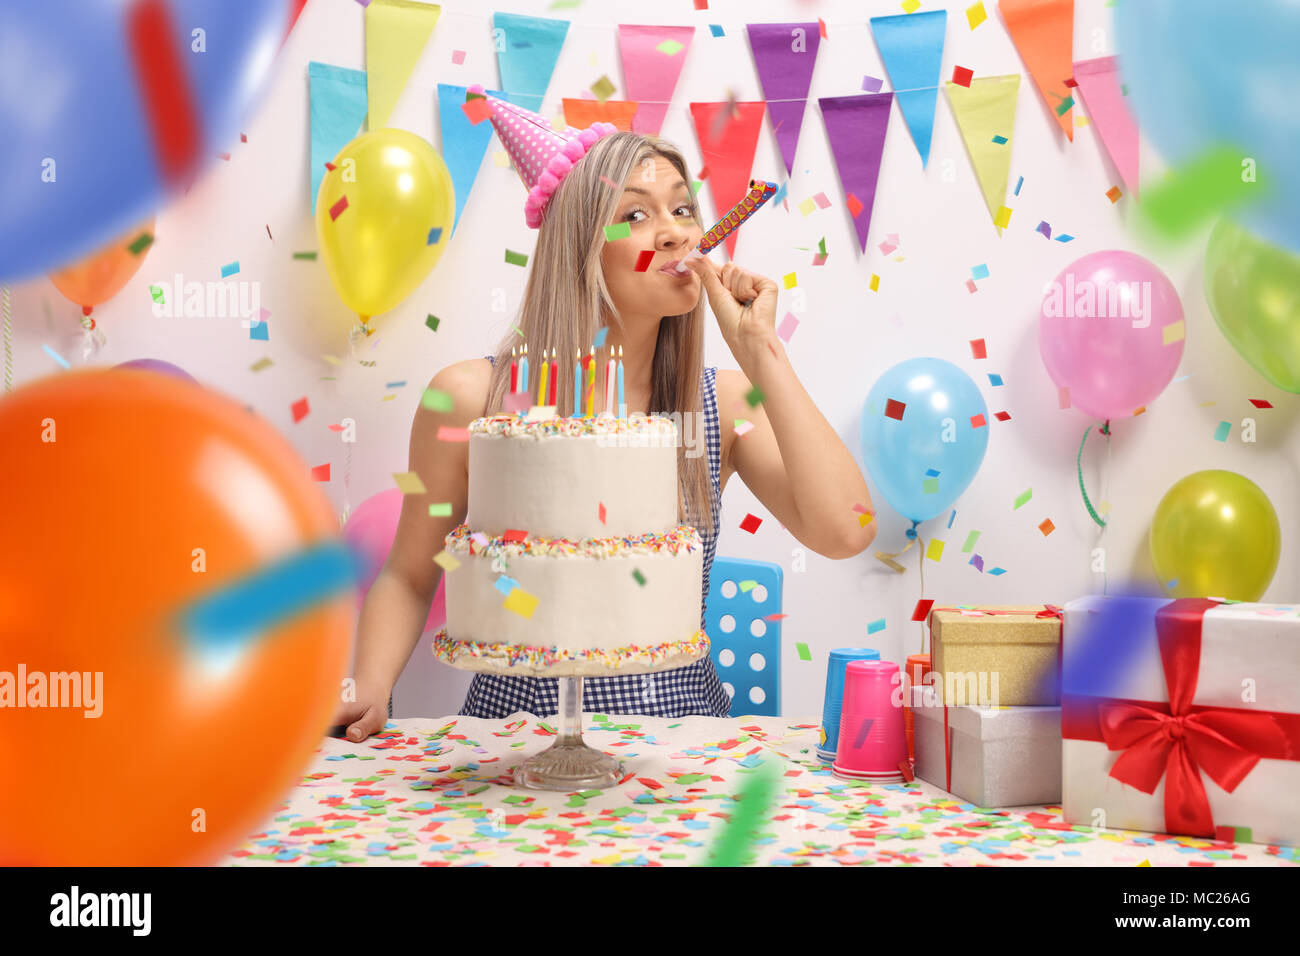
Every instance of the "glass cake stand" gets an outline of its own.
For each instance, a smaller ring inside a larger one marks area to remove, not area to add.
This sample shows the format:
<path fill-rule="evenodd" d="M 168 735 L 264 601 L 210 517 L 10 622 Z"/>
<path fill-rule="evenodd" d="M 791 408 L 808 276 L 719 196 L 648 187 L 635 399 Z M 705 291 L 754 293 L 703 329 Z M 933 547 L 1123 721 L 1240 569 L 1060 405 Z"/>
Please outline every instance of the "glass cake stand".
<path fill-rule="evenodd" d="M 514 777 L 516 783 L 526 788 L 567 792 L 575 790 L 608 788 L 617 785 L 625 775 L 624 765 L 619 759 L 587 746 L 582 739 L 581 715 L 583 677 L 559 677 L 558 681 L 559 705 L 559 728 L 556 740 L 550 748 L 528 759 L 515 768 Z"/>

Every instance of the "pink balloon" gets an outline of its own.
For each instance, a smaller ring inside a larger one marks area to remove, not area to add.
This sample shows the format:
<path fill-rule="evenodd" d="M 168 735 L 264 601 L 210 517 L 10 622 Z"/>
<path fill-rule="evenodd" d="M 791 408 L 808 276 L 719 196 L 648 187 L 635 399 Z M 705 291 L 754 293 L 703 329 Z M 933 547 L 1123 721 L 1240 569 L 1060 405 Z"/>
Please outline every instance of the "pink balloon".
<path fill-rule="evenodd" d="M 1173 377 L 1183 354 L 1182 307 L 1172 283 L 1153 263 L 1131 252 L 1111 250 L 1089 254 L 1071 264 L 1045 289 L 1040 314 L 1039 347 L 1047 371 L 1058 387 L 1068 388 L 1069 404 L 1095 419 L 1127 418 L 1157 397 Z M 1167 345 L 1165 329 L 1179 325 Z"/>
<path fill-rule="evenodd" d="M 402 505 L 403 494 L 400 489 L 393 488 L 372 496 L 351 512 L 343 530 L 345 542 L 362 560 L 362 575 L 359 584 L 359 608 L 387 558 L 394 542 Z M 446 620 L 444 579 L 440 579 L 423 631 L 437 630 Z"/>

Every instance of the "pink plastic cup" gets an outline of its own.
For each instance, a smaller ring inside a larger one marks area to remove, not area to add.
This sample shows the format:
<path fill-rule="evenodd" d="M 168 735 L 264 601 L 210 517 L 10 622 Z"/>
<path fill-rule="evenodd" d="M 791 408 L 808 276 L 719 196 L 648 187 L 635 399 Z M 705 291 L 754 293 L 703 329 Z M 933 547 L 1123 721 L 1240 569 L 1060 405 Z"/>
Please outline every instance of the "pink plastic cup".
<path fill-rule="evenodd" d="M 900 765 L 907 757 L 902 708 L 894 705 L 893 696 L 899 681 L 899 666 L 893 662 L 860 660 L 847 663 L 836 758 L 832 766 L 832 773 L 841 778 L 870 780 L 876 782 L 898 782 L 904 780 Z"/>

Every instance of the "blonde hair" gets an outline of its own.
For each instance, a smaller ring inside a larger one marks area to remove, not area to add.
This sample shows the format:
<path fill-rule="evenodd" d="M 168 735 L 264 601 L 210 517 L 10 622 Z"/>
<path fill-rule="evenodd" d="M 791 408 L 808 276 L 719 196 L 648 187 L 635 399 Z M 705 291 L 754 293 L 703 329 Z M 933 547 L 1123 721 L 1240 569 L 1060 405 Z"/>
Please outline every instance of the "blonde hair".
<path fill-rule="evenodd" d="M 522 335 L 512 330 L 497 347 L 484 415 L 500 414 L 509 385 L 511 352 L 527 342 L 531 372 L 554 347 L 560 370 L 555 398 L 561 410 L 573 408 L 573 366 L 568 364 L 570 356 L 586 356 L 599 328 L 609 324 L 621 329 L 621 319 L 604 280 L 601 257 L 605 241 L 604 226 L 612 224 L 625 182 L 637 168 L 659 156 L 669 161 L 689 184 L 686 162 L 680 151 L 665 141 L 631 132 L 618 132 L 599 139 L 563 180 L 547 206 L 534 252 L 517 323 Z M 700 421 L 705 311 L 703 294 L 690 312 L 661 318 L 651 370 L 650 414 L 679 412 L 683 420 Z M 713 531 L 713 490 L 707 455 L 686 456 L 684 441 L 678 444 L 678 518 L 704 532 Z M 689 200 L 695 222 L 704 229 L 694 192 Z M 619 185 L 615 190 L 604 179 Z"/>

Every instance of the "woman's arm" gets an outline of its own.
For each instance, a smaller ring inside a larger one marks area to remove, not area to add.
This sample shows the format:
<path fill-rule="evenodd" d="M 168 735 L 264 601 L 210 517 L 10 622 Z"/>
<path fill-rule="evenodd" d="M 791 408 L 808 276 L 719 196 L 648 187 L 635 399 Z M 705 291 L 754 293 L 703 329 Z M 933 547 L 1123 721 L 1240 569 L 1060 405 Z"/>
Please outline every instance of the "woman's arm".
<path fill-rule="evenodd" d="M 727 398 L 720 411 L 728 416 L 755 385 L 763 397 L 745 416 L 755 427 L 732 441 L 731 464 L 754 494 L 802 544 L 825 556 L 842 560 L 863 552 L 875 537 L 875 521 L 862 525 L 854 505 L 872 511 L 867 485 L 853 457 L 807 393 L 793 370 L 774 326 L 777 286 L 772 280 L 728 263 L 720 270 L 707 258 L 686 259 L 687 266 L 701 276 L 721 332 L 743 373 L 725 373 Z"/>

